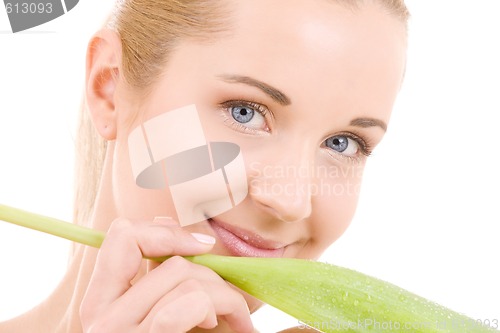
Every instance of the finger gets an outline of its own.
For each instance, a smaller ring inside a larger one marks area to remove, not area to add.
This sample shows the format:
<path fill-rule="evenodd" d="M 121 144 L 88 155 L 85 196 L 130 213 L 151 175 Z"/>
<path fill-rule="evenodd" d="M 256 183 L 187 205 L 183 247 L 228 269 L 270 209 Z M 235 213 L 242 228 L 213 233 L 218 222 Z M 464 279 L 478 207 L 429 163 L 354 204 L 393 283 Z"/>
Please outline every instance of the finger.
<path fill-rule="evenodd" d="M 183 291 L 174 291 L 173 295 L 169 295 L 170 300 L 156 313 L 152 321 L 151 327 L 140 331 L 155 333 L 171 332 L 176 333 L 183 333 L 188 331 L 197 326 L 207 329 L 213 328 L 217 326 L 217 320 L 214 308 L 210 298 L 205 292 L 198 290 L 187 293 Z M 174 294 L 179 297 L 173 299 Z"/>
<path fill-rule="evenodd" d="M 192 279 L 183 282 L 171 293 L 162 298 L 151 312 L 154 320 L 158 320 L 158 314 L 163 312 L 163 307 L 174 308 L 179 312 L 173 314 L 173 318 L 183 318 L 190 314 L 194 308 L 201 313 L 205 313 L 202 309 L 204 306 L 208 312 L 213 309 L 216 316 L 221 318 L 224 322 L 219 321 L 218 325 L 222 324 L 231 328 L 230 332 L 241 333 L 250 333 L 254 332 L 249 310 L 245 300 L 242 295 L 230 287 L 225 281 L 221 280 L 216 282 L 210 281 L 201 281 Z M 206 295 L 211 302 L 206 304 L 206 298 L 196 299 L 186 307 L 181 306 L 181 304 L 174 304 L 179 297 L 183 294 L 187 295 L 197 291 L 201 291 L 197 295 Z M 191 321 L 188 316 L 187 320 L 193 325 L 185 327 L 188 331 L 196 326 L 207 329 L 213 328 L 214 322 L 207 317 L 205 321 L 201 322 Z M 144 322 L 148 323 L 148 317 Z"/>
<path fill-rule="evenodd" d="M 118 312 L 126 309 L 134 316 L 130 318 L 137 323 L 141 323 L 157 303 L 174 289 L 179 290 L 178 286 L 184 283 L 185 293 L 201 288 L 186 288 L 185 281 L 195 278 L 210 281 L 224 282 L 221 279 L 216 273 L 209 269 L 200 265 L 196 265 L 179 256 L 174 256 L 167 260 L 143 277 L 132 286 L 118 299 L 113 304 L 114 307 L 119 308 Z"/>
<path fill-rule="evenodd" d="M 88 307 L 90 312 L 98 313 L 101 309 L 105 308 L 129 289 L 131 285 L 130 281 L 136 276 L 142 261 L 142 256 L 158 257 L 176 254 L 185 255 L 194 255 L 207 252 L 212 248 L 212 244 L 202 243 L 180 227 L 138 222 L 134 223 L 124 219 L 113 222 L 99 252 L 94 271 L 82 307 Z"/>
<path fill-rule="evenodd" d="M 131 313 L 144 315 L 143 319 L 135 318 L 150 326 L 152 318 L 156 318 L 156 313 L 165 306 L 171 306 L 168 304 L 181 296 L 176 293 L 188 294 L 192 292 L 201 290 L 208 295 L 217 315 L 222 316 L 235 332 L 252 332 L 253 328 L 247 304 L 243 296 L 211 270 L 205 267 L 193 264 L 181 257 L 174 257 L 165 262 L 141 280 L 124 294 L 116 303 L 120 307 L 128 307 Z M 192 306 L 200 306 L 205 304 L 192 303 L 189 307 L 185 308 L 179 306 L 177 310 L 190 312 Z M 155 304 L 153 308 L 148 308 L 148 304 Z"/>

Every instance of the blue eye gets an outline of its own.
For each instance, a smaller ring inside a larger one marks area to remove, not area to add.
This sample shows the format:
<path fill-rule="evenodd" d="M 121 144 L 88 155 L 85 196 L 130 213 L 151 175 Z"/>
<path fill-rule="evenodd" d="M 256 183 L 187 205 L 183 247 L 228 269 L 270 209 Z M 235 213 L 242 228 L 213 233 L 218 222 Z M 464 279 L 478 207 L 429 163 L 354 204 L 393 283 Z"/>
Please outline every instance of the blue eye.
<path fill-rule="evenodd" d="M 246 106 L 233 106 L 231 109 L 231 114 L 232 116 L 237 122 L 242 123 L 247 123 L 251 121 L 255 114 L 255 112 L 253 109 Z"/>
<path fill-rule="evenodd" d="M 346 155 L 352 156 L 357 154 L 360 147 L 358 143 L 354 140 L 345 135 L 336 135 L 338 136 L 333 136 L 329 138 L 325 141 L 325 145 L 329 148 L 339 153 Z"/>
<path fill-rule="evenodd" d="M 261 131 L 269 131 L 265 115 L 268 110 L 263 106 L 259 104 L 251 102 L 239 101 L 229 101 L 222 104 L 222 105 L 226 110 L 226 114 L 232 118 L 231 120 L 233 125 L 237 126 L 237 129 L 241 129 L 246 132 L 250 130 Z"/>

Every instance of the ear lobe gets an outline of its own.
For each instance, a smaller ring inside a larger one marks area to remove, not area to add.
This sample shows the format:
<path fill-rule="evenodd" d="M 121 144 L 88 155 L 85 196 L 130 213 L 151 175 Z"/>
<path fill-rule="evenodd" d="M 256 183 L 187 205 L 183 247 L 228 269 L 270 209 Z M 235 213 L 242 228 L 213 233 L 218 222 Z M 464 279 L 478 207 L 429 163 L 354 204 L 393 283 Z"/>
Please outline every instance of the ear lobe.
<path fill-rule="evenodd" d="M 116 138 L 117 126 L 117 112 L 115 103 L 117 82 L 120 78 L 121 50 L 121 42 L 117 33 L 110 30 L 101 30 L 94 35 L 90 41 L 87 49 L 86 70 L 86 90 L 85 95 L 88 108 L 94 125 L 100 135 L 107 140 L 113 140 Z"/>

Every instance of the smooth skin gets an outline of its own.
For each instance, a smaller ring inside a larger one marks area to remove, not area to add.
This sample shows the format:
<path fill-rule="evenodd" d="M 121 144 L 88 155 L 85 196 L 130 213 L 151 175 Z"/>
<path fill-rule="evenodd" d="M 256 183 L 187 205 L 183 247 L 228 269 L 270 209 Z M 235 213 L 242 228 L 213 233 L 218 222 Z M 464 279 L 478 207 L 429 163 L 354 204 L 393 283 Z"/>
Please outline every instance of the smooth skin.
<path fill-rule="evenodd" d="M 405 64 L 406 36 L 404 24 L 378 4 L 367 2 L 354 10 L 327 0 L 239 0 L 230 2 L 233 24 L 225 36 L 210 43 L 183 41 L 171 56 L 161 76 L 147 96 L 142 96 L 128 86 L 122 75 L 120 40 L 114 32 L 102 29 L 91 39 L 87 60 L 87 103 L 97 131 L 109 142 L 102 182 L 91 227 L 110 231 L 100 251 L 78 246 L 67 275 L 56 292 L 41 306 L 22 317 L 5 324 L 6 331 L 111 333 L 116 332 L 197 332 L 200 328 L 218 332 L 254 332 L 249 315 L 263 305 L 259 301 L 234 288 L 208 269 L 188 262 L 179 256 L 207 253 L 229 255 L 230 251 L 208 221 L 181 228 L 175 220 L 175 210 L 168 190 L 148 190 L 137 187 L 131 171 L 127 145 L 128 133 L 145 120 L 167 111 L 192 104 L 197 106 L 208 141 L 227 141 L 236 143 L 241 147 L 246 165 L 250 193 L 239 206 L 216 217 L 217 221 L 249 231 L 264 239 L 281 244 L 283 257 L 317 259 L 348 227 L 355 210 L 362 173 L 366 160 L 363 150 L 366 145 L 371 150 L 382 140 L 403 76 Z M 255 113 L 251 122 L 241 124 L 234 116 L 243 107 Z M 255 82 L 263 83 L 287 96 L 288 102 L 278 99 Z M 143 256 L 175 256 L 161 264 L 141 260 Z M 334 144 L 340 137 L 348 142 L 348 149 L 339 152 Z M 300 174 L 290 174 L 294 170 L 302 170 Z M 297 328 L 286 332 L 305 331 Z M 328 170 L 327 175 L 316 170 Z M 262 117 L 258 111 L 266 110 Z"/>

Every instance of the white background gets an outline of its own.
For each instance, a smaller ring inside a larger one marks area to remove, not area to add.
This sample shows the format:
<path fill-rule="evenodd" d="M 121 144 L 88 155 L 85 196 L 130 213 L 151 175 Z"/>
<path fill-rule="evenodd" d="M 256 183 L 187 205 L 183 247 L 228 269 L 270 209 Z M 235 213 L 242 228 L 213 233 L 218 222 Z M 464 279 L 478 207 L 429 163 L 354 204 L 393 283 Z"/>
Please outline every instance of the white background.
<path fill-rule="evenodd" d="M 389 281 L 477 319 L 500 319 L 500 278 L 499 265 L 500 243 L 500 163 L 497 156 L 500 149 L 500 3 L 496 0 L 406 0 L 412 13 L 407 75 L 386 138 L 370 159 L 357 215 L 350 229 L 325 255 L 323 260 L 352 268 Z M 66 220 L 72 217 L 73 150 L 76 116 L 81 98 L 86 42 L 107 15 L 113 1 L 83 0 L 65 16 L 24 33 L 11 34 L 5 11 L 0 6 L 0 202 Z M 10 318 L 27 310 L 48 296 L 64 274 L 69 242 L 0 222 L 0 320 Z M 256 319 L 256 325 L 263 332 L 271 332 L 297 322 L 267 307 Z"/>

